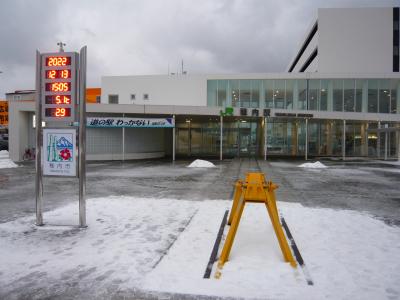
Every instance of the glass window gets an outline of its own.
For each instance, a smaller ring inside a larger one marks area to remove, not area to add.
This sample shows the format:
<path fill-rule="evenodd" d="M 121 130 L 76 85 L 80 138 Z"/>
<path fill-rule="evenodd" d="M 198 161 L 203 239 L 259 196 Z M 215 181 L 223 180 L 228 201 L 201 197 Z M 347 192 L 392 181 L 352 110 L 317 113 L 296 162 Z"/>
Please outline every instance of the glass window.
<path fill-rule="evenodd" d="M 286 93 L 285 91 L 286 97 L 286 108 L 289 109 L 293 109 L 293 94 L 294 80 L 286 80 Z"/>
<path fill-rule="evenodd" d="M 328 85 L 328 80 L 321 80 L 320 87 L 320 105 L 319 110 L 322 111 L 327 111 L 327 105 L 328 93 L 328 89 L 329 83 Z"/>
<path fill-rule="evenodd" d="M 207 83 L 207 105 L 210 106 L 216 106 L 217 104 L 217 85 L 218 81 L 216 80 L 208 80 Z"/>
<path fill-rule="evenodd" d="M 320 80 L 309 80 L 309 105 L 308 109 L 311 110 L 318 110 L 318 105 L 319 101 L 318 100 L 320 84 Z"/>
<path fill-rule="evenodd" d="M 131 94 L 131 99 L 133 102 L 136 98 L 136 95 L 135 94 Z"/>
<path fill-rule="evenodd" d="M 228 81 L 226 80 L 218 80 L 218 85 L 217 102 L 217 106 L 221 107 L 225 107 L 226 106 L 227 94 L 227 89 Z"/>
<path fill-rule="evenodd" d="M 343 111 L 343 80 L 333 80 L 333 111 Z"/>
<path fill-rule="evenodd" d="M 355 80 L 351 79 L 345 79 L 344 82 L 344 93 L 343 91 L 344 97 L 344 111 L 351 112 L 355 111 Z"/>
<path fill-rule="evenodd" d="M 251 94 L 251 81 L 249 80 L 241 80 L 239 81 L 240 85 L 240 107 L 250 108 Z"/>
<path fill-rule="evenodd" d="M 232 107 L 239 107 L 239 80 L 230 80 L 230 85 L 232 93 Z"/>
<path fill-rule="evenodd" d="M 265 108 L 273 108 L 273 80 L 265 80 L 264 83 L 265 102 Z"/>
<path fill-rule="evenodd" d="M 355 93 L 355 111 L 358 112 L 362 112 L 363 103 L 366 103 L 367 96 L 365 90 L 366 90 L 367 82 L 366 80 L 356 80 Z"/>
<path fill-rule="evenodd" d="M 110 95 L 108 96 L 109 104 L 118 104 L 119 100 L 118 97 L 119 99 L 118 95 Z"/>
<path fill-rule="evenodd" d="M 374 113 L 378 112 L 378 81 L 376 80 L 371 79 L 369 80 L 368 81 L 368 112 Z"/>
<path fill-rule="evenodd" d="M 260 94 L 261 84 L 261 80 L 252 80 L 251 83 L 251 107 L 254 108 L 259 108 L 260 106 Z"/>
<path fill-rule="evenodd" d="M 145 93 L 144 95 L 143 93 L 143 100 L 147 101 L 148 99 L 149 101 L 149 94 Z"/>
<path fill-rule="evenodd" d="M 302 110 L 306 110 L 307 108 L 307 84 L 306 80 L 298 80 L 298 109 Z"/>
<path fill-rule="evenodd" d="M 275 108 L 283 109 L 284 108 L 285 96 L 285 80 L 275 80 L 274 83 L 274 104 Z"/>
<path fill-rule="evenodd" d="M 400 81 L 398 80 L 391 80 L 391 113 L 398 113 L 400 102 L 400 97 L 399 93 L 400 89 Z"/>
<path fill-rule="evenodd" d="M 387 79 L 381 79 L 379 85 L 379 113 L 389 113 L 390 107 L 390 81 Z"/>

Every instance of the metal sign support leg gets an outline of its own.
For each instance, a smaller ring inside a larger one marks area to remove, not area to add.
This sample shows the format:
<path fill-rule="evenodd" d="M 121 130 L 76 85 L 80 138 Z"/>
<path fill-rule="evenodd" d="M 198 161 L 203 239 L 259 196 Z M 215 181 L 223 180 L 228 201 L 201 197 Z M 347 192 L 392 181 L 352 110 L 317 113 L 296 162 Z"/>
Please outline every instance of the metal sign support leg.
<path fill-rule="evenodd" d="M 86 150 L 86 62 L 87 48 L 86 46 L 81 49 L 80 54 L 79 82 L 79 107 L 80 105 L 79 114 L 79 227 L 87 227 L 86 222 L 86 156 L 85 158 Z"/>
<path fill-rule="evenodd" d="M 173 149 L 172 154 L 172 160 L 175 161 L 175 156 L 176 140 L 175 142 L 176 136 L 175 138 L 176 130 L 176 122 L 175 124 L 176 120 L 175 115 L 173 115 L 174 125 L 173 129 L 172 130 L 172 145 Z"/>
<path fill-rule="evenodd" d="M 41 55 L 39 51 L 36 51 L 36 114 L 36 118 L 35 122 L 36 130 L 36 158 L 35 162 L 36 168 L 35 187 L 36 199 L 36 225 L 41 226 L 43 225 L 42 205 L 43 201 L 43 194 L 42 171 L 42 164 L 41 160 L 42 156 L 41 152 L 42 136 L 42 113 L 41 92 L 40 82 L 41 72 Z"/>

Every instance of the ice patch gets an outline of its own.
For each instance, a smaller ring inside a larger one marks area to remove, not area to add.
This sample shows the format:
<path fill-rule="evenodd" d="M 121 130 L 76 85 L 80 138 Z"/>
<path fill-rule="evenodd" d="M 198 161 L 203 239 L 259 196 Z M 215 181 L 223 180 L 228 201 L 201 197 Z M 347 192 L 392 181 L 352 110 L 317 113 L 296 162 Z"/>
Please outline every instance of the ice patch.
<path fill-rule="evenodd" d="M 327 168 L 327 166 L 326 166 L 318 161 L 314 163 L 305 163 L 298 166 L 298 167 L 307 168 L 312 168 L 316 169 Z"/>
<path fill-rule="evenodd" d="M 9 159 L 9 152 L 6 150 L 1 150 L 0 153 L 0 169 L 9 168 L 15 168 L 19 166 L 14 163 L 14 162 Z"/>
<path fill-rule="evenodd" d="M 214 164 L 208 161 L 197 159 L 191 163 L 188 167 L 191 168 L 210 168 L 217 167 Z"/>

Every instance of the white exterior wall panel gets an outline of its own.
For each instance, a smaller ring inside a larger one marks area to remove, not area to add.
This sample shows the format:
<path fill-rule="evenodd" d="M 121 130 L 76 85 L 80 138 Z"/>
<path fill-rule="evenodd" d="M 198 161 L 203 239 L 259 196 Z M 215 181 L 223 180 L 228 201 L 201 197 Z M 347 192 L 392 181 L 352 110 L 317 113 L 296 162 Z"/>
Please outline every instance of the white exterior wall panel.
<path fill-rule="evenodd" d="M 318 66 L 318 72 L 330 72 L 334 73 L 339 72 L 345 73 L 349 72 L 366 73 L 385 73 L 392 72 L 393 42 L 393 8 L 343 8 L 318 9 L 318 29 L 319 33 L 318 50 L 319 61 Z"/>
<path fill-rule="evenodd" d="M 119 104 L 155 105 L 174 105 L 197 106 L 207 106 L 207 80 L 205 76 L 199 75 L 180 75 L 176 76 L 160 75 L 155 75 L 151 76 L 110 76 L 102 77 L 102 88 L 101 103 L 108 104 L 108 95 L 119 95 Z M 131 100 L 131 94 L 135 94 L 136 100 Z M 143 99 L 144 94 L 149 96 L 148 100 Z"/>

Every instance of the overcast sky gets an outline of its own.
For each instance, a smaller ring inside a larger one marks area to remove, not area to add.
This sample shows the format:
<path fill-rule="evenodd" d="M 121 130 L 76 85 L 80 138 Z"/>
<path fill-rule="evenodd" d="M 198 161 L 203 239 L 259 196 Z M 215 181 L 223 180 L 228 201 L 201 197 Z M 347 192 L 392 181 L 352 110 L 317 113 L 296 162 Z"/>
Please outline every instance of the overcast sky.
<path fill-rule="evenodd" d="M 98 0 L 40 1 L 1 0 L 0 7 L 0 98 L 5 98 L 5 93 L 21 89 L 34 89 L 35 73 L 35 49 L 45 52 L 58 51 L 57 42 L 61 41 L 67 44 L 65 51 L 77 51 L 84 45 L 88 45 L 88 87 L 99 87 L 101 75 L 128 75 L 167 74 L 169 65 L 170 72 L 177 72 L 182 58 L 184 62 L 184 69 L 191 73 L 283 72 L 289 63 L 309 27 L 317 15 L 317 7 L 382 6 L 400 6 L 400 1 L 358 0 L 339 1 L 325 0 L 288 0 L 284 1 L 252 0 L 182 0 L 102 1 Z"/>

